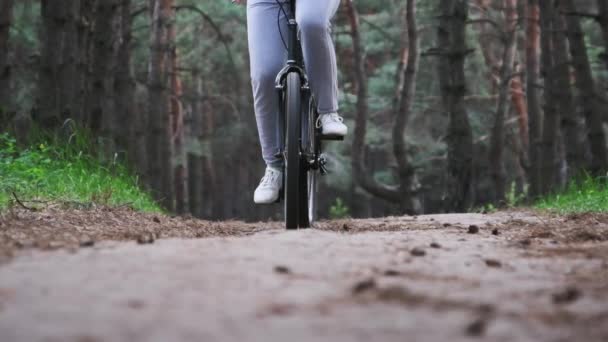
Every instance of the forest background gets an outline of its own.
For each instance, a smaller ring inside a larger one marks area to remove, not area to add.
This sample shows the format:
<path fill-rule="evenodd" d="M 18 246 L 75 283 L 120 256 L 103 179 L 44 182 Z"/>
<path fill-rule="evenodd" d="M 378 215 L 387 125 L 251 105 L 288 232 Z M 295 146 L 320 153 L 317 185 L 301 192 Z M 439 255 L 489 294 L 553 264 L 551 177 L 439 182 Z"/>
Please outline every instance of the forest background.
<path fill-rule="evenodd" d="M 400 0 L 344 0 L 332 29 L 339 60 L 341 112 L 351 130 L 345 143 L 327 143 L 331 174 L 322 179 L 320 208 L 322 217 L 350 215 L 360 217 L 463 211 L 504 206 L 563 190 L 569 183 L 587 176 L 602 180 L 607 171 L 608 5 L 604 0 Z M 170 212 L 217 220 L 236 218 L 256 220 L 280 217 L 281 206 L 258 207 L 252 204 L 253 192 L 263 172 L 249 82 L 245 8 L 220 0 L 0 0 L 0 128 L 25 147 L 42 134 L 49 134 L 69 142 L 85 135 L 97 161 L 104 165 L 125 164 L 160 205 Z"/>

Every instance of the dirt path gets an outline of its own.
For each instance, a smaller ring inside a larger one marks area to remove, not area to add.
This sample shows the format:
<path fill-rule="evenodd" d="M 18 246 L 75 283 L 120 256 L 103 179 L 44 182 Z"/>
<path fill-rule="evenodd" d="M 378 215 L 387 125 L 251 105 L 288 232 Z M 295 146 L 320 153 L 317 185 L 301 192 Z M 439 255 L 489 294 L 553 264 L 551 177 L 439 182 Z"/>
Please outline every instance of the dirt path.
<path fill-rule="evenodd" d="M 135 221 L 152 220 L 159 228 L 114 235 L 99 235 L 104 229 L 91 228 L 94 223 L 68 221 L 57 216 L 40 220 L 44 213 L 18 215 L 0 224 L 0 244 L 11 257 L 0 266 L 0 341 L 394 341 L 603 341 L 608 339 L 608 217 L 591 215 L 565 218 L 540 217 L 525 213 L 505 213 L 489 215 L 443 215 L 320 223 L 319 229 L 293 232 L 282 231 L 276 224 L 211 223 L 190 221 L 180 224 L 172 219 L 147 216 Z M 59 242 L 33 238 L 28 228 L 40 235 L 52 228 L 65 230 Z M 115 214 L 111 231 L 128 221 Z M 68 242 L 75 240 L 83 246 L 77 249 Z M 154 236 L 163 238 L 149 244 Z M 7 249 L 12 244 L 22 249 Z"/>

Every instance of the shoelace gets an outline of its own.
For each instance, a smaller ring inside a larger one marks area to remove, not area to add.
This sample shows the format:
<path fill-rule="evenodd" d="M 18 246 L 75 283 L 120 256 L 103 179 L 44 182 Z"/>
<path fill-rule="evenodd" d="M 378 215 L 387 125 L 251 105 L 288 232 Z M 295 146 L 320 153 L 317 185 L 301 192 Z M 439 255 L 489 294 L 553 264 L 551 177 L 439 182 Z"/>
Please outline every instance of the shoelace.
<path fill-rule="evenodd" d="M 265 188 L 274 185 L 279 176 L 278 172 L 272 170 L 268 170 L 262 179 L 260 183 L 260 186 Z"/>
<path fill-rule="evenodd" d="M 324 123 L 322 122 L 325 121 L 337 122 L 341 123 L 343 122 L 343 118 L 341 116 L 336 113 L 332 113 L 330 114 L 324 114 L 319 116 L 316 122 L 316 128 L 321 128 Z M 327 118 L 328 119 L 323 119 L 323 118 Z"/>

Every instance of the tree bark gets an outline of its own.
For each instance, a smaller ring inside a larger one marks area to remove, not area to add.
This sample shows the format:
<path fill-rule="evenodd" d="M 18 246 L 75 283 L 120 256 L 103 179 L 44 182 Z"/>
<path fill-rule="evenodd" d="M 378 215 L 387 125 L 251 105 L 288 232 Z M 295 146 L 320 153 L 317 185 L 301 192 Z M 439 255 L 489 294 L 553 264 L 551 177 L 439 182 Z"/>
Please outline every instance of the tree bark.
<path fill-rule="evenodd" d="M 171 82 L 171 134 L 173 150 L 172 151 L 172 163 L 174 170 L 175 202 L 175 212 L 181 215 L 186 214 L 189 210 L 188 206 L 187 183 L 188 176 L 187 171 L 187 159 L 184 146 L 184 123 L 182 99 L 183 93 L 183 88 L 178 69 L 178 53 L 176 43 L 176 30 L 175 25 L 171 25 L 169 30 L 170 52 L 171 65 L 170 76 Z"/>
<path fill-rule="evenodd" d="M 398 193 L 395 188 L 385 186 L 376 182 L 373 177 L 366 169 L 364 164 L 365 138 L 367 126 L 368 112 L 368 87 L 366 73 L 364 53 L 360 33 L 359 15 L 352 0 L 346 0 L 345 5 L 350 25 L 351 35 L 353 46 L 354 73 L 357 90 L 357 98 L 354 136 L 352 148 L 352 166 L 354 177 L 359 185 L 368 192 L 375 196 L 393 201 L 399 201 Z"/>
<path fill-rule="evenodd" d="M 73 107 L 79 113 L 73 113 L 73 116 L 80 125 L 85 126 L 89 125 L 90 116 L 88 112 L 87 102 L 90 98 L 91 91 L 90 86 L 90 82 L 92 58 L 92 50 L 93 34 L 95 18 L 96 0 L 80 0 L 80 7 L 79 16 L 76 27 L 77 35 L 77 48 L 76 72 L 77 78 L 74 82 L 75 91 L 75 95 Z"/>
<path fill-rule="evenodd" d="M 491 1 L 483 0 L 474 0 L 475 5 L 479 9 L 480 15 L 479 21 L 472 26 L 478 30 L 478 40 L 485 63 L 488 69 L 487 75 L 490 86 L 490 93 L 495 94 L 498 89 L 500 81 L 501 59 L 502 50 L 500 48 L 500 44 L 496 44 L 496 32 L 491 32 L 495 27 L 490 24 L 494 19 L 490 17 L 491 9 Z"/>
<path fill-rule="evenodd" d="M 557 151 L 557 146 L 556 141 L 559 128 L 559 116 L 556 106 L 556 99 L 555 64 L 553 56 L 554 52 L 553 40 L 554 26 L 553 26 L 555 15 L 553 5 L 548 1 L 540 1 L 540 8 L 541 34 L 541 42 L 542 50 L 541 55 L 542 67 L 541 71 L 544 79 L 545 96 L 544 113 L 541 148 L 540 173 L 540 194 L 546 194 L 550 192 L 555 184 Z"/>
<path fill-rule="evenodd" d="M 538 91 L 540 68 L 540 25 L 539 0 L 528 0 L 527 14 L 526 39 L 526 91 L 529 119 L 529 130 L 528 174 L 530 186 L 529 194 L 532 199 L 536 198 L 540 193 L 540 144 L 542 133 L 542 111 Z"/>
<path fill-rule="evenodd" d="M 41 0 L 41 7 L 42 24 L 40 33 L 41 49 L 37 103 L 34 119 L 45 129 L 55 133 L 68 118 L 82 125 L 83 101 L 82 91 L 84 78 L 88 75 L 87 70 L 81 70 L 80 66 L 88 61 L 81 61 L 89 54 L 88 47 L 80 46 L 81 38 L 81 22 L 86 21 L 83 17 L 83 9 L 87 4 L 87 0 L 65 0 L 60 7 L 47 0 Z M 88 7 L 85 11 L 92 11 Z"/>
<path fill-rule="evenodd" d="M 78 80 L 86 75 L 79 75 L 78 70 L 78 60 L 80 55 L 78 43 L 78 23 L 80 20 L 81 0 L 67 0 L 62 3 L 64 9 L 66 22 L 64 23 L 62 35 L 63 43 L 61 54 L 61 69 L 57 72 L 58 80 L 58 99 L 61 112 L 60 120 L 63 122 L 68 119 L 73 119 L 77 124 L 82 124 L 82 109 L 78 100 L 79 93 Z"/>
<path fill-rule="evenodd" d="M 465 58 L 468 53 L 466 45 L 466 23 L 468 15 L 468 0 L 440 0 L 440 16 L 438 29 L 439 59 L 439 80 L 443 106 L 448 115 L 449 121 L 447 138 L 448 152 L 448 169 L 446 193 L 447 209 L 451 211 L 466 211 L 472 200 L 473 137 L 464 101 L 464 96 L 466 92 L 466 81 L 464 71 Z"/>
<path fill-rule="evenodd" d="M 606 139 L 603 127 L 603 107 L 596 91 L 595 84 L 590 66 L 584 34 L 578 17 L 574 15 L 567 15 L 566 20 L 570 51 L 576 77 L 576 85 L 579 90 L 580 105 L 583 109 L 588 132 L 588 139 L 591 149 L 591 160 L 590 173 L 595 176 L 603 175 L 608 168 L 608 153 L 606 143 Z M 576 12 L 576 7 L 573 0 L 559 0 L 560 8 L 567 13 L 571 13 Z"/>
<path fill-rule="evenodd" d="M 402 61 L 405 61 L 399 70 L 399 79 L 397 93 L 395 100 L 394 111 L 395 118 L 392 135 L 393 143 L 393 152 L 397 162 L 399 179 L 399 193 L 401 197 L 400 205 L 405 213 L 412 214 L 416 214 L 421 212 L 421 205 L 416 193 L 417 191 L 415 181 L 415 171 L 408 159 L 405 137 L 405 131 L 411 112 L 411 108 L 414 98 L 419 57 L 418 36 L 416 18 L 416 0 L 407 0 L 406 20 L 408 43 L 407 49 L 403 49 L 405 55 Z"/>
<path fill-rule="evenodd" d="M 35 118 L 43 129 L 53 131 L 61 126 L 62 111 L 59 93 L 61 86 L 58 81 L 61 73 L 62 54 L 64 42 L 63 35 L 67 21 L 66 14 L 66 7 L 62 6 L 57 6 L 52 0 L 41 0 L 41 10 L 42 26 L 40 34 L 42 44 L 41 49 L 38 92 L 38 106 Z"/>
<path fill-rule="evenodd" d="M 132 25 L 133 21 L 131 0 L 120 0 L 118 27 L 117 38 L 118 36 L 118 45 L 115 58 L 116 62 L 114 70 L 114 84 L 113 91 L 115 99 L 115 109 L 113 113 L 109 113 L 112 117 L 113 121 L 120 124 L 114 126 L 114 142 L 118 151 L 126 151 L 128 160 L 130 164 L 137 167 L 136 143 L 135 124 L 135 104 L 134 99 L 136 86 L 133 73 L 131 52 L 132 50 Z"/>
<path fill-rule="evenodd" d="M 506 191 L 506 173 L 504 165 L 504 154 L 505 136 L 504 127 L 506 115 L 509 111 L 509 98 L 516 50 L 517 24 L 518 17 L 517 12 L 517 5 L 515 0 L 506 0 L 506 7 L 505 11 L 506 17 L 506 34 L 501 66 L 499 89 L 499 97 L 497 105 L 495 121 L 492 131 L 490 146 L 490 154 L 491 174 L 494 182 L 495 198 L 495 203 L 499 203 L 503 202 Z"/>
<path fill-rule="evenodd" d="M 0 120 L 3 116 L 2 113 L 10 110 L 11 106 L 10 86 L 11 82 L 11 66 L 9 62 L 9 44 L 10 30 L 12 22 L 13 0 L 0 0 Z"/>
<path fill-rule="evenodd" d="M 604 0 L 597 0 L 598 10 L 599 8 L 599 14 L 598 18 L 602 32 L 605 48 L 604 52 L 602 56 L 608 70 L 608 2 Z"/>
<path fill-rule="evenodd" d="M 91 77 L 89 85 L 89 95 L 86 106 L 87 110 L 89 127 L 95 135 L 101 137 L 104 150 L 107 156 L 112 155 L 115 150 L 114 141 L 114 134 L 116 130 L 114 98 L 113 88 L 114 84 L 114 68 L 116 51 L 114 42 L 115 38 L 115 21 L 117 17 L 119 6 L 119 0 L 98 1 L 95 10 L 95 16 L 94 29 L 92 33 Z M 119 60 L 118 64 L 124 62 Z"/>
<path fill-rule="evenodd" d="M 150 57 L 148 75 L 148 134 L 147 138 L 149 167 L 147 174 L 147 178 L 150 184 L 155 198 L 166 209 L 172 211 L 174 207 L 173 192 L 173 168 L 171 160 L 172 155 L 171 122 L 170 118 L 171 112 L 171 87 L 170 78 L 171 66 L 170 31 L 173 24 L 174 13 L 172 0 L 151 0 L 153 5 L 152 10 L 152 26 L 150 38 Z"/>
<path fill-rule="evenodd" d="M 189 129 L 189 135 L 192 141 L 189 145 L 191 146 L 188 156 L 188 161 L 189 175 L 188 179 L 189 201 L 191 213 L 195 216 L 200 218 L 204 218 L 203 205 L 203 182 L 204 178 L 203 165 L 203 153 L 202 149 L 203 139 L 203 116 L 202 109 L 203 84 L 199 70 L 195 70 L 192 75 L 193 83 L 193 91 L 191 101 L 191 108 L 187 122 Z"/>
<path fill-rule="evenodd" d="M 554 71 L 554 81 L 555 85 L 552 91 L 554 95 L 560 118 L 560 126 L 562 131 L 564 143 L 563 145 L 565 157 L 567 164 L 567 179 L 581 175 L 586 166 L 586 141 L 584 133 L 585 129 L 574 102 L 572 83 L 572 76 L 566 32 L 565 18 L 556 12 L 553 19 L 554 30 L 553 37 L 553 54 L 555 62 Z"/>

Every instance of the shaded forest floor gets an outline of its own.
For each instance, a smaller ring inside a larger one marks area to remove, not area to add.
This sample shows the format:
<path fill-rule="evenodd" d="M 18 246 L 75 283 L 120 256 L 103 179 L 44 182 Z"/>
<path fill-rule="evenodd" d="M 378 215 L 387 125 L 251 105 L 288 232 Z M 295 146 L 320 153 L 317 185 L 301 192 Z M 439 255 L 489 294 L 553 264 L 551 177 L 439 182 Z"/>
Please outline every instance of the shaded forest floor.
<path fill-rule="evenodd" d="M 583 214 L 560 216 L 523 211 L 489 214 L 459 214 L 320 222 L 316 229 L 288 232 L 278 223 L 212 222 L 139 213 L 126 208 L 81 210 L 55 208 L 36 212 L 15 209 L 0 216 L 0 341 L 287 341 L 404 341 L 457 341 L 475 338 L 491 341 L 604 341 L 608 339 L 608 214 Z"/>

